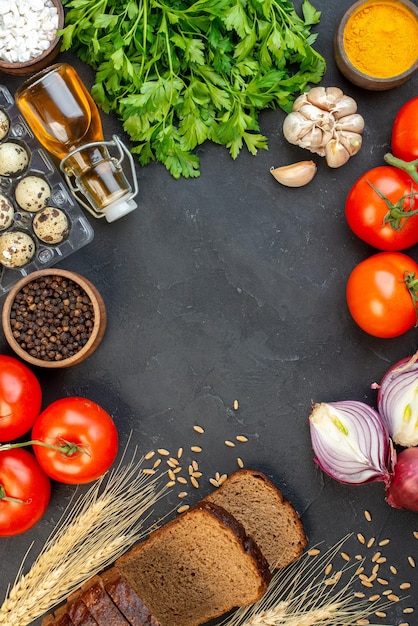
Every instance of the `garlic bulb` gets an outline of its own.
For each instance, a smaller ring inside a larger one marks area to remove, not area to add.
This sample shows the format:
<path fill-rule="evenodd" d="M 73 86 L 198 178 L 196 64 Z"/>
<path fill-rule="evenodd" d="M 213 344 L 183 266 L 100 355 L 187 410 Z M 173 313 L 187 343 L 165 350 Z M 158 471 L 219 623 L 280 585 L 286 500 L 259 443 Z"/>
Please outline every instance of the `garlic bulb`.
<path fill-rule="evenodd" d="M 357 102 L 352 98 L 344 94 L 342 90 L 336 87 L 315 87 L 295 99 L 291 112 L 286 117 L 283 124 L 283 133 L 288 142 L 306 149 L 325 158 L 329 167 L 336 168 L 341 166 L 360 150 L 362 143 L 362 134 L 364 127 L 364 119 L 357 111 Z"/>

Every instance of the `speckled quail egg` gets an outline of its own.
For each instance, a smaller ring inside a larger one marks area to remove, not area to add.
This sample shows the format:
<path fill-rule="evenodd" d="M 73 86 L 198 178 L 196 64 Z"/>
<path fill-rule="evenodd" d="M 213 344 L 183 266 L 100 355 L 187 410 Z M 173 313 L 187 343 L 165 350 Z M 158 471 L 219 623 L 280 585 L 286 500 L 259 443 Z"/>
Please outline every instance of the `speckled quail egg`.
<path fill-rule="evenodd" d="M 0 139 L 4 139 L 8 133 L 9 131 L 10 126 L 10 122 L 8 117 L 6 113 L 1 109 L 0 110 Z"/>
<path fill-rule="evenodd" d="M 43 242 L 52 245 L 57 244 L 63 241 L 67 236 L 69 232 L 69 222 L 65 213 L 61 210 L 55 207 L 46 207 L 37 213 L 34 218 L 32 224 L 35 235 Z"/>
<path fill-rule="evenodd" d="M 28 175 L 20 180 L 15 189 L 15 200 L 21 209 L 31 212 L 35 212 L 45 207 L 49 202 L 51 195 L 51 189 L 47 181 L 42 177 L 34 175 Z"/>
<path fill-rule="evenodd" d="M 6 230 L 13 222 L 14 218 L 14 208 L 12 202 L 4 195 L 0 193 L 0 231 Z"/>
<path fill-rule="evenodd" d="M 28 263 L 33 258 L 35 251 L 35 243 L 31 236 L 26 233 L 18 231 L 13 232 L 7 232 L 0 235 L 0 263 L 9 268 L 16 268 L 21 267 Z"/>
<path fill-rule="evenodd" d="M 11 177 L 20 175 L 27 167 L 29 163 L 29 154 L 25 147 L 16 142 L 8 141 L 0 144 L 0 175 L 3 176 Z"/>

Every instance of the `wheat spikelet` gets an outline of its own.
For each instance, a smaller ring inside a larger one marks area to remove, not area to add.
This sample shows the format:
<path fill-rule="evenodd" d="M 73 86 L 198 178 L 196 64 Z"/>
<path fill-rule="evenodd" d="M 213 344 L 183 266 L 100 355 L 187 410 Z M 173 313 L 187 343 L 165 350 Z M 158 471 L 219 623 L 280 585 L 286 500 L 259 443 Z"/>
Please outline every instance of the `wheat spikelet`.
<path fill-rule="evenodd" d="M 68 506 L 57 527 L 50 536 L 28 572 L 23 574 L 23 562 L 12 587 L 0 608 L 0 626 L 25 626 L 57 605 L 88 579 L 112 563 L 134 543 L 145 535 L 144 522 L 152 514 L 152 508 L 167 490 L 166 485 L 158 486 L 159 476 L 150 477 L 142 472 L 143 457 L 135 461 L 135 451 L 128 465 L 122 465 L 124 456 L 118 466 L 92 485 L 88 491 Z"/>
<path fill-rule="evenodd" d="M 323 554 L 313 558 L 306 553 L 288 567 L 275 571 L 267 591 L 257 603 L 237 610 L 232 616 L 223 621 L 224 626 L 354 626 L 378 610 L 382 610 L 391 604 L 386 601 L 371 601 L 354 598 L 352 586 L 356 576 L 352 572 L 359 564 L 345 564 L 336 577 L 334 584 L 326 584 L 329 579 L 324 574 L 325 566 L 340 552 L 343 545 L 350 535 L 348 535 Z"/>

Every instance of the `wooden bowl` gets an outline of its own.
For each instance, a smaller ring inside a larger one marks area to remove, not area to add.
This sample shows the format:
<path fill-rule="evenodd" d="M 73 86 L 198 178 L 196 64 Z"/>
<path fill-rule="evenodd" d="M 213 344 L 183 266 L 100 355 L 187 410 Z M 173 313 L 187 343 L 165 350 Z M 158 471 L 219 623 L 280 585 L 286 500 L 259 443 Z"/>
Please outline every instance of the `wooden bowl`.
<path fill-rule="evenodd" d="M 106 311 L 103 299 L 97 290 L 88 280 L 74 272 L 55 268 L 51 268 L 33 272 L 19 280 L 6 296 L 2 312 L 2 324 L 5 337 L 9 345 L 19 357 L 30 365 L 46 368 L 65 368 L 82 362 L 96 350 L 102 340 L 106 327 Z M 60 328 L 52 333 L 55 337 L 52 350 L 48 333 L 47 322 L 40 323 L 42 307 L 48 306 L 47 298 L 51 299 L 45 287 L 40 285 L 41 281 L 46 281 L 49 288 L 55 276 L 60 281 L 61 293 L 56 289 L 56 300 L 50 308 L 54 315 L 54 319 L 65 319 L 55 325 Z M 80 324 L 84 332 L 84 338 L 75 346 L 68 342 L 68 338 L 76 328 L 80 329 Z M 76 285 L 85 299 L 76 305 L 70 302 Z M 21 342 L 30 335 L 28 330 L 32 333 L 31 338 L 37 343 L 33 348 Z M 68 319 L 68 308 L 77 309 L 76 315 Z M 38 285 L 37 294 L 30 284 L 34 282 Z M 41 356 L 41 347 L 47 354 Z"/>
<path fill-rule="evenodd" d="M 0 59 L 0 72 L 11 75 L 19 75 L 26 76 L 37 72 L 50 65 L 57 56 L 60 51 L 61 43 L 61 37 L 55 36 L 50 45 L 49 48 L 36 57 L 28 61 L 11 63 Z M 61 0 L 51 0 L 58 12 L 58 31 L 64 28 L 65 17 L 64 10 Z"/>
<path fill-rule="evenodd" d="M 349 81 L 358 86 L 369 90 L 380 91 L 394 88 L 402 84 L 411 78 L 418 68 L 418 56 L 412 64 L 404 72 L 385 78 L 381 78 L 365 73 L 353 64 L 346 52 L 344 44 L 344 35 L 347 23 L 353 15 L 364 6 L 378 4 L 380 3 L 376 0 L 358 0 L 344 14 L 338 26 L 334 39 L 334 54 L 336 63 L 340 71 Z M 394 4 L 398 4 L 414 16 L 418 22 L 418 8 L 411 0 L 393 0 Z"/>

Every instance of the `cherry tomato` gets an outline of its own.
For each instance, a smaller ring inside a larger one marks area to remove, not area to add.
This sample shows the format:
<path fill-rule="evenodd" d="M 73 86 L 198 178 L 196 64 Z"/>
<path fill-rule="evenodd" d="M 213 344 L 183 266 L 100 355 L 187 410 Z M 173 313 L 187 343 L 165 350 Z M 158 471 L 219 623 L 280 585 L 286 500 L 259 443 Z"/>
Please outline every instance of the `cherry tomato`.
<path fill-rule="evenodd" d="M 350 190 L 346 200 L 345 213 L 348 224 L 354 233 L 361 239 L 378 250 L 389 251 L 397 251 L 406 249 L 418 243 L 418 212 L 404 219 L 400 217 L 404 212 L 418 210 L 418 188 L 407 173 L 397 168 L 389 166 L 380 166 L 368 171 L 360 177 Z"/>
<path fill-rule="evenodd" d="M 393 125 L 391 142 L 393 155 L 405 161 L 412 161 L 418 158 L 418 96 L 416 96 L 402 106 L 396 117 Z"/>
<path fill-rule="evenodd" d="M 41 409 L 42 393 L 40 384 L 34 373 L 24 364 L 15 358 L 0 354 L 0 442 L 11 441 L 27 433 L 31 428 Z"/>
<path fill-rule="evenodd" d="M 10 536 L 20 534 L 28 530 L 39 521 L 47 509 L 50 500 L 51 490 L 50 481 L 37 462 L 33 454 L 18 447 L 18 449 L 0 451 L 0 536 Z"/>
<path fill-rule="evenodd" d="M 70 397 L 60 399 L 52 403 L 39 415 L 32 429 L 32 440 L 39 441 L 60 448 L 69 444 L 75 444 L 75 452 L 66 452 L 34 444 L 34 451 L 40 465 L 49 477 L 60 482 L 70 484 L 83 484 L 93 481 L 107 471 L 116 458 L 118 447 L 118 435 L 116 427 L 110 415 L 99 405 L 87 399 L 79 397 Z"/>
<path fill-rule="evenodd" d="M 417 313 L 412 295 L 407 286 L 408 278 L 418 280 L 418 264 L 409 256 L 400 252 L 381 252 L 367 258 L 356 266 L 350 275 L 347 283 L 346 294 L 348 308 L 355 322 L 366 332 L 376 337 L 385 338 L 398 337 L 414 327 L 417 321 Z M 418 285 L 414 285 L 415 296 Z"/>

